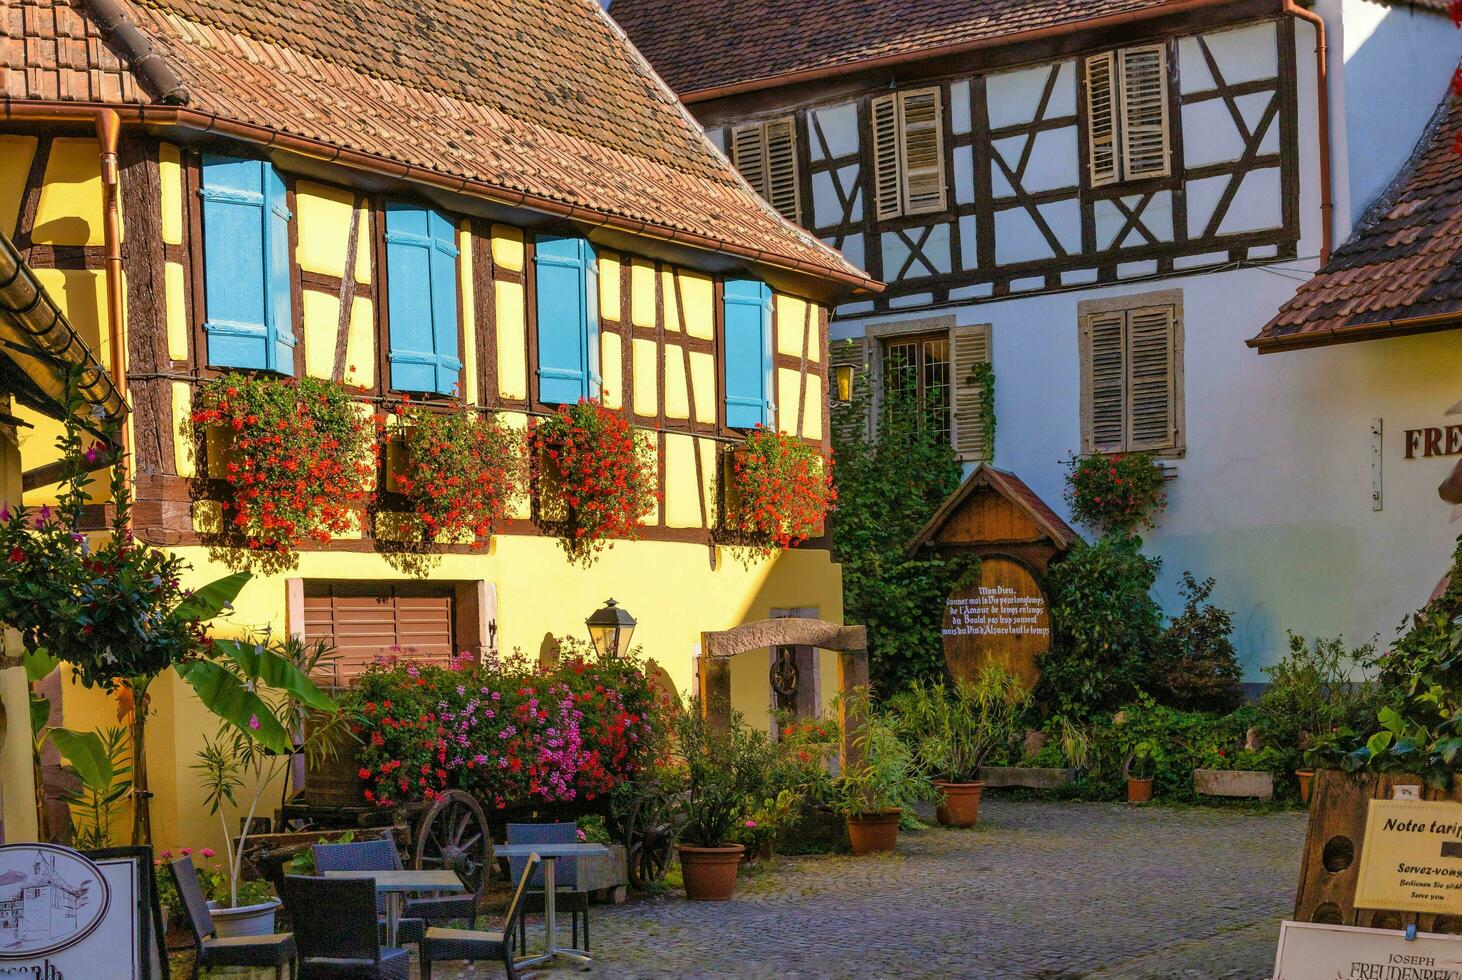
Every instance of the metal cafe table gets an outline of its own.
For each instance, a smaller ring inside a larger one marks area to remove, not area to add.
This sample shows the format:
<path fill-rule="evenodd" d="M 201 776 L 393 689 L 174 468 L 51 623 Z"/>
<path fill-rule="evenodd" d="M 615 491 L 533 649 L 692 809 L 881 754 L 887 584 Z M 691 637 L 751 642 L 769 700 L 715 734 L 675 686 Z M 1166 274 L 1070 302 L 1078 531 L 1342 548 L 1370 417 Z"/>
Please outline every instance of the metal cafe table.
<path fill-rule="evenodd" d="M 323 872 L 323 877 L 334 879 L 366 879 L 374 881 L 376 891 L 386 898 L 386 946 L 397 947 L 398 930 L 405 896 L 411 893 L 464 892 L 468 889 L 455 872 L 444 870 L 343 870 Z"/>
<path fill-rule="evenodd" d="M 543 863 L 544 913 L 546 932 L 545 951 L 540 955 L 515 961 L 515 969 L 537 968 L 551 964 L 557 956 L 569 959 L 586 966 L 593 961 L 586 951 L 556 945 L 555 938 L 556 912 L 555 908 L 556 900 L 555 863 L 557 859 L 604 856 L 609 853 L 604 845 L 595 843 L 526 843 L 522 844 L 496 844 L 493 849 L 495 857 L 526 859 L 536 853 Z"/>

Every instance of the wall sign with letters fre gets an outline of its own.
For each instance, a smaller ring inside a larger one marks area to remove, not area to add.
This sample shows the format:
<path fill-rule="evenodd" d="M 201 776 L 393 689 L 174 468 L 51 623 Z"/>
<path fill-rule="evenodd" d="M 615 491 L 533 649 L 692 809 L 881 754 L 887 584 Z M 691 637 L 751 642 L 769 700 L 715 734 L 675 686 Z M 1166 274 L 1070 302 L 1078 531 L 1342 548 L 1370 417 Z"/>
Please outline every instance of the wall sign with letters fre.
<path fill-rule="evenodd" d="M 1408 460 L 1412 459 L 1462 455 L 1462 424 L 1449 424 L 1451 425 L 1404 429 L 1404 458 Z"/>

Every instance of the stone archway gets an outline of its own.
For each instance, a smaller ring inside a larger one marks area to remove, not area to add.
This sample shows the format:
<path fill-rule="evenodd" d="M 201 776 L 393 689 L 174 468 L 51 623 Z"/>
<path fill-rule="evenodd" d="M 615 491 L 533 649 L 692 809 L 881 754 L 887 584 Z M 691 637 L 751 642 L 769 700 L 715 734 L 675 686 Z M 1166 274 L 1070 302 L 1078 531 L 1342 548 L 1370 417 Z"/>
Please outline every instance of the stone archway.
<path fill-rule="evenodd" d="M 786 617 L 751 622 L 727 630 L 702 633 L 699 693 L 703 712 L 713 724 L 725 726 L 730 723 L 731 685 L 730 658 L 742 652 L 776 646 L 804 646 L 838 652 L 838 691 L 868 685 L 868 666 L 866 630 L 864 626 L 847 626 L 815 619 Z M 842 739 L 840 749 L 844 767 L 853 757 L 853 734 L 858 727 L 857 719 L 849 717 L 847 705 L 840 705 Z"/>

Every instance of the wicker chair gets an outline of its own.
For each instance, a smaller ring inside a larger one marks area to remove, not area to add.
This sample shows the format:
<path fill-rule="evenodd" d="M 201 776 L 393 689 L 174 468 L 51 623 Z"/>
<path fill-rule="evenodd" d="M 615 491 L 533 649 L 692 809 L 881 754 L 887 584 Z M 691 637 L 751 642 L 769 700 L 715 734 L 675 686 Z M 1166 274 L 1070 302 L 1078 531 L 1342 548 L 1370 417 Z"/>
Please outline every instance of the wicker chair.
<path fill-rule="evenodd" d="M 555 867 L 556 910 L 570 913 L 572 932 L 572 947 L 578 948 L 579 923 L 582 916 L 584 936 L 584 951 L 589 952 L 589 894 L 578 888 L 577 859 L 559 859 Z M 561 844 L 578 842 L 578 829 L 576 823 L 563 822 L 559 823 L 507 823 L 507 844 Z M 530 882 L 525 911 L 533 913 L 543 912 L 544 902 L 544 872 L 539 867 Z M 508 858 L 512 876 L 515 880 L 523 874 L 523 859 Z M 519 933 L 518 940 L 519 948 L 526 949 L 526 922 L 520 917 L 518 921 Z"/>
<path fill-rule="evenodd" d="M 399 853 L 391 840 L 381 839 L 343 843 L 311 845 L 317 871 L 359 870 L 374 871 L 403 870 Z M 440 924 L 454 920 L 465 920 L 469 927 L 475 923 L 477 896 L 470 893 L 465 895 L 450 895 L 407 898 L 398 932 L 398 941 L 417 943 L 428 924 Z M 383 916 L 384 906 L 378 901 L 378 914 Z"/>
<path fill-rule="evenodd" d="M 296 943 L 292 934 L 219 938 L 191 858 L 185 857 L 170 862 L 170 867 L 189 925 L 197 944 L 197 951 L 190 976 L 196 980 L 203 968 L 227 966 L 275 968 L 276 980 L 283 980 L 287 966 L 290 979 L 295 977 Z"/>
<path fill-rule="evenodd" d="M 333 879 L 287 875 L 284 881 L 285 905 L 291 916 L 299 949 L 299 980 L 409 980 L 411 954 L 404 948 L 382 946 L 375 913 L 376 891 L 374 883 L 367 879 Z"/>
<path fill-rule="evenodd" d="M 498 932 L 430 927 L 420 945 L 420 960 L 421 980 L 432 980 L 432 966 L 435 961 L 467 961 L 474 962 L 496 960 L 501 962 L 509 980 L 516 980 L 517 974 L 514 964 L 511 938 L 515 925 L 521 921 L 529 879 L 539 860 L 535 853 L 522 861 L 526 871 L 519 879 L 512 899 L 507 909 L 503 930 Z"/>

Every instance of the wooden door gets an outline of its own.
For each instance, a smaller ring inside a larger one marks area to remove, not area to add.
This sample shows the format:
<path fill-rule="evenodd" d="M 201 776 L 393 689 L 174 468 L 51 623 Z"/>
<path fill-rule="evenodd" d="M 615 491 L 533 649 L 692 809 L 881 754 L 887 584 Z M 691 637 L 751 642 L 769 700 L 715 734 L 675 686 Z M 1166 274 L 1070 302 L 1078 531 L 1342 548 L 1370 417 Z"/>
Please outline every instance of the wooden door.
<path fill-rule="evenodd" d="M 1030 691 L 1039 679 L 1038 657 L 1050 647 L 1050 623 L 1046 599 L 1038 581 L 1026 567 L 1013 559 L 997 555 L 982 558 L 980 573 L 970 585 L 952 592 L 946 601 L 943 631 L 943 645 L 950 672 L 955 679 L 975 679 L 987 661 L 996 663 L 1021 680 Z"/>

